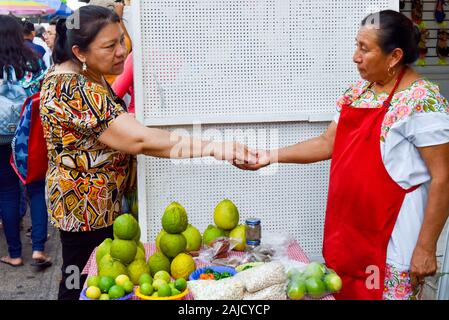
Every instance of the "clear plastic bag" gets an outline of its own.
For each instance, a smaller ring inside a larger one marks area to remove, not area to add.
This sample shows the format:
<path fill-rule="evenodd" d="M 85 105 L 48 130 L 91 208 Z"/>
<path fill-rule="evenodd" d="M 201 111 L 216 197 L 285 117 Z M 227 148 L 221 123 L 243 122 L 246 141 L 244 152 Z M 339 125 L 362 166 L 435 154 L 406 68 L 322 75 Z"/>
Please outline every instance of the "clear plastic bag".
<path fill-rule="evenodd" d="M 325 264 L 317 262 L 312 262 L 301 268 L 292 268 L 287 272 L 288 278 L 287 296 L 288 295 L 290 299 L 298 300 L 307 297 L 314 299 L 319 299 L 323 297 L 340 291 L 342 287 L 342 279 L 336 274 L 334 270 L 327 268 Z"/>
<path fill-rule="evenodd" d="M 256 247 L 250 251 L 247 251 L 245 255 L 245 262 L 262 262 L 279 261 L 281 262 L 289 260 L 287 251 L 289 246 L 294 239 L 289 235 L 277 233 L 264 232 L 261 243 L 261 245 Z"/>
<path fill-rule="evenodd" d="M 196 259 L 198 259 L 210 264 L 215 260 L 220 259 L 224 259 L 228 257 L 229 253 L 237 244 L 235 241 L 231 241 L 228 237 L 220 237 L 211 242 L 210 246 L 206 247 L 201 251 Z"/>

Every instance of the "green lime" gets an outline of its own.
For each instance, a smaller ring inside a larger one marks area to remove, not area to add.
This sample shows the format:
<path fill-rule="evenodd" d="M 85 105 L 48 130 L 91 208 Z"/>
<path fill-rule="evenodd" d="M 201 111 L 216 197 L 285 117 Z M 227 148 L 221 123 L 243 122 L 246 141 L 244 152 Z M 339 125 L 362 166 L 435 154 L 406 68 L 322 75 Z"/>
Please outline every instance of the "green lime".
<path fill-rule="evenodd" d="M 146 273 L 143 273 L 139 278 L 139 284 L 142 285 L 144 283 L 148 283 L 152 284 L 153 280 L 153 279 L 150 274 Z"/>
<path fill-rule="evenodd" d="M 161 297 L 166 297 L 171 296 L 171 289 L 169 285 L 167 284 L 161 284 L 159 287 L 158 292 L 158 296 Z"/>
<path fill-rule="evenodd" d="M 170 282 L 171 278 L 170 274 L 166 271 L 164 270 L 160 270 L 154 274 L 154 280 L 161 279 L 168 283 Z"/>
<path fill-rule="evenodd" d="M 143 283 L 140 287 L 140 293 L 146 296 L 151 296 L 153 292 L 153 287 L 150 283 L 146 282 L 147 283 Z"/>
<path fill-rule="evenodd" d="M 311 277 L 306 280 L 305 283 L 306 288 L 307 292 L 311 297 L 316 298 L 321 298 L 326 292 L 326 288 L 324 282 L 319 278 Z"/>
<path fill-rule="evenodd" d="M 117 299 L 122 297 L 125 295 L 125 291 L 121 286 L 115 285 L 111 287 L 108 292 L 110 298 L 113 299 Z"/>
<path fill-rule="evenodd" d="M 299 300 L 303 298 L 306 293 L 306 286 L 304 282 L 296 281 L 292 281 L 294 282 L 290 282 L 287 291 L 288 297 L 293 300 Z"/>
<path fill-rule="evenodd" d="M 110 298 L 108 294 L 104 293 L 102 294 L 101 295 L 99 299 L 100 300 L 110 300 Z"/>
<path fill-rule="evenodd" d="M 166 285 L 168 286 L 167 282 L 161 279 L 157 279 L 153 281 L 152 286 L 153 284 L 153 289 L 157 291 L 158 291 L 161 285 Z"/>
<path fill-rule="evenodd" d="M 342 287 L 342 279 L 335 273 L 328 273 L 324 278 L 324 282 L 328 290 L 333 293 L 340 291 Z"/>
<path fill-rule="evenodd" d="M 93 299 L 97 299 L 101 296 L 101 292 L 99 288 L 94 286 L 89 286 L 91 287 L 88 287 L 85 294 L 87 298 Z"/>
<path fill-rule="evenodd" d="M 171 288 L 171 296 L 173 296 L 177 295 L 181 293 L 178 289 L 174 288 Z"/>
<path fill-rule="evenodd" d="M 130 280 L 128 276 L 123 274 L 118 276 L 115 279 L 115 283 L 118 285 L 123 287 L 123 285 L 125 282 Z"/>
<path fill-rule="evenodd" d="M 134 287 L 134 285 L 132 281 L 128 280 L 122 285 L 124 286 L 122 286 L 126 293 L 131 293 L 133 291 Z"/>
<path fill-rule="evenodd" d="M 87 286 L 90 287 L 92 286 L 99 287 L 99 285 L 100 277 L 98 276 L 92 276 L 87 279 Z"/>
<path fill-rule="evenodd" d="M 316 262 L 312 262 L 308 264 L 304 272 L 307 278 L 313 277 L 316 278 L 320 278 L 320 279 L 324 276 L 326 269 L 326 268 L 323 264 Z"/>
<path fill-rule="evenodd" d="M 187 285 L 187 281 L 183 278 L 178 278 L 180 279 L 176 279 L 175 284 L 175 288 L 182 292 L 183 291 L 186 289 Z"/>
<path fill-rule="evenodd" d="M 109 276 L 101 276 L 100 279 L 99 283 L 99 287 L 102 293 L 108 293 L 109 289 L 113 286 L 115 285 L 115 279 Z"/>

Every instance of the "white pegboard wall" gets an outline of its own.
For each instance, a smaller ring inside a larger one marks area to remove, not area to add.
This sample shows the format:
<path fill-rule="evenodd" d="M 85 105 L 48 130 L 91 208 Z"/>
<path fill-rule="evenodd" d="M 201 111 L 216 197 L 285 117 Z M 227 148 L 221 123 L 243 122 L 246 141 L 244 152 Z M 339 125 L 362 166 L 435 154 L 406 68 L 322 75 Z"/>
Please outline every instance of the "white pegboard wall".
<path fill-rule="evenodd" d="M 396 1 L 384 0 L 359 1 L 309 0 L 147 0 L 139 2 L 140 25 L 138 35 L 142 64 L 140 79 L 145 90 L 141 93 L 144 122 L 148 125 L 165 121 L 169 124 L 184 124 L 186 118 L 207 122 L 216 115 L 222 123 L 231 123 L 242 116 L 249 122 L 258 121 L 260 115 L 296 115 L 293 120 L 307 120 L 309 115 L 334 113 L 335 98 L 359 77 L 352 61 L 354 39 L 362 18 L 373 11 L 394 7 Z"/>
<path fill-rule="evenodd" d="M 256 216 L 262 218 L 262 230 L 289 234 L 297 239 L 307 253 L 313 255 L 321 255 L 324 215 L 326 205 L 329 162 L 324 162 L 311 165 L 280 165 L 266 168 L 256 172 L 242 171 L 227 163 L 210 159 L 166 160 L 147 157 L 144 164 L 147 175 L 145 180 L 147 211 L 147 237 L 153 242 L 161 228 L 161 218 L 165 208 L 171 201 L 176 201 L 185 206 L 191 223 L 202 233 L 209 224 L 213 224 L 213 211 L 216 204 L 223 199 L 229 198 L 237 205 L 241 216 L 241 224 L 247 218 Z M 245 132 L 255 130 L 258 134 L 270 136 L 265 139 L 261 136 L 240 140 L 251 147 L 272 148 L 290 144 L 319 135 L 325 130 L 327 124 L 305 124 L 292 123 L 284 125 L 267 124 L 240 126 L 203 126 L 203 133 L 212 128 L 222 132 L 239 129 Z M 187 132 L 192 130 L 186 127 Z"/>
<path fill-rule="evenodd" d="M 321 134 L 328 124 L 297 122 L 307 120 L 330 120 L 322 115 L 332 115 L 335 111 L 335 100 L 346 90 L 348 85 L 359 78 L 352 60 L 355 38 L 361 20 L 369 13 L 388 8 L 398 9 L 398 0 L 345 1 L 319 0 L 134 0 L 133 4 L 135 37 L 133 43 L 134 54 L 136 111 L 137 118 L 147 125 L 176 126 L 198 122 L 211 125 L 203 126 L 203 130 L 215 129 L 222 133 L 226 129 L 252 129 L 263 136 L 263 130 L 273 130 L 278 136 L 267 145 L 257 141 L 236 139 L 252 147 L 271 148 L 290 145 Z M 241 223 L 246 217 L 257 216 L 261 218 L 263 230 L 287 233 L 296 238 L 309 256 L 321 255 L 324 216 L 327 194 L 329 162 L 306 165 L 280 165 L 274 175 L 241 171 L 228 164 L 192 163 L 183 160 L 176 165 L 173 161 L 139 156 L 139 219 L 148 240 L 153 241 L 162 226 L 160 220 L 166 206 L 172 201 L 178 201 L 186 207 L 190 222 L 202 231 L 213 221 L 213 209 L 220 200 L 228 198 L 235 202 L 241 214 Z"/>

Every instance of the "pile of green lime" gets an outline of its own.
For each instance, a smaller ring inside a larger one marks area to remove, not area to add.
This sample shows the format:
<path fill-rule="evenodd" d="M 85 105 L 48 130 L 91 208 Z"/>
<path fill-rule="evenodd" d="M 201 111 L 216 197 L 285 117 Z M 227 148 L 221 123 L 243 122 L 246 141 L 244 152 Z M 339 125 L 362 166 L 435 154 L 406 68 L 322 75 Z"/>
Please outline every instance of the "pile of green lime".
<path fill-rule="evenodd" d="M 305 297 L 306 295 L 312 298 L 317 299 L 321 298 L 325 295 L 335 293 L 340 291 L 342 287 L 342 281 L 335 271 L 326 267 L 325 264 L 317 262 L 311 262 L 306 266 L 305 270 L 301 272 L 296 269 L 292 269 L 288 274 L 289 281 L 287 289 L 287 294 L 290 299 L 295 300 L 299 300 Z"/>
<path fill-rule="evenodd" d="M 174 281 L 171 281 L 171 276 L 166 270 L 162 270 L 155 273 L 153 279 L 150 274 L 144 274 L 141 276 L 139 281 L 140 285 L 139 289 L 141 294 L 145 296 L 160 297 L 168 297 L 178 295 L 182 293 L 186 289 L 187 285 L 187 281 L 183 278 L 179 278 Z"/>
<path fill-rule="evenodd" d="M 100 300 L 110 300 L 117 299 L 121 298 L 130 293 L 133 292 L 134 285 L 127 275 L 121 274 L 116 277 L 115 279 L 109 276 L 92 276 L 87 279 L 87 289 L 85 293 L 86 297 L 91 299 Z"/>

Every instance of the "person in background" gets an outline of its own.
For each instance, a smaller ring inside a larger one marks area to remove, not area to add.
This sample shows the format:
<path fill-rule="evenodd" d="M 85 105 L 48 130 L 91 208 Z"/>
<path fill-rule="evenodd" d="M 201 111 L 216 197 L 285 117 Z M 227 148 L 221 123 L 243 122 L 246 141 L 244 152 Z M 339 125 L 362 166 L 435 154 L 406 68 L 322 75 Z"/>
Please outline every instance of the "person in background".
<path fill-rule="evenodd" d="M 128 111 L 131 115 L 135 113 L 134 98 L 133 75 L 133 56 L 131 52 L 125 60 L 124 70 L 122 74 L 117 77 L 112 86 L 115 93 L 122 99 L 126 94 L 130 95 L 131 99 L 128 107 Z"/>
<path fill-rule="evenodd" d="M 239 167 L 254 170 L 274 162 L 306 164 L 331 159 L 330 179 L 324 231 L 323 255 L 327 265 L 338 273 L 343 279 L 342 291 L 335 296 L 339 299 L 370 299 L 405 300 L 418 298 L 426 276 L 434 275 L 437 270 L 436 248 L 438 240 L 449 215 L 449 103 L 441 94 L 438 86 L 420 75 L 411 67 L 419 55 L 420 33 L 411 20 L 396 11 L 386 10 L 374 14 L 364 19 L 357 35 L 353 60 L 362 79 L 347 89 L 337 102 L 337 114 L 325 133 L 313 139 L 272 151 L 259 151 L 259 165 Z"/>
<path fill-rule="evenodd" d="M 53 50 L 56 36 L 56 25 L 59 18 L 53 18 L 49 23 L 48 27 L 44 34 L 44 38 L 45 42 L 50 49 L 51 50 Z"/>
<path fill-rule="evenodd" d="M 120 75 L 123 71 L 127 50 L 125 44 L 125 34 L 121 26 L 121 20 L 115 11 L 99 6 L 90 5 L 79 8 L 67 20 L 71 22 L 75 17 L 80 21 L 80 28 L 68 28 L 65 19 L 59 20 L 56 27 L 57 34 L 53 55 L 54 65 L 47 75 L 42 86 L 40 108 L 40 113 L 48 149 L 49 166 L 46 179 L 47 203 L 52 225 L 59 229 L 62 246 L 62 278 L 57 299 L 66 300 L 78 300 L 86 275 L 81 276 L 78 288 L 69 287 L 74 265 L 81 273 L 93 250 L 105 239 L 113 236 L 113 223 L 116 217 L 122 213 L 122 199 L 132 173 L 130 167 L 134 155 L 140 154 L 165 158 L 181 158 L 209 156 L 222 160 L 256 163 L 255 155 L 244 146 L 234 142 L 214 142 L 185 137 L 163 130 L 145 127 L 127 112 L 125 104 L 114 92 L 104 77 L 105 74 Z"/>
<path fill-rule="evenodd" d="M 88 5 L 95 5 L 107 8 L 116 12 L 116 13 L 120 18 L 120 24 L 123 31 L 124 31 L 125 39 L 124 38 L 126 49 L 129 54 L 132 50 L 132 43 L 131 38 L 129 34 L 123 21 L 124 3 L 123 1 L 105 0 L 91 0 Z M 106 80 L 111 86 L 117 77 L 117 75 L 105 75 Z"/>
<path fill-rule="evenodd" d="M 21 23 L 16 18 L 0 14 L 0 43 L 3 43 L 0 47 L 0 78 L 3 78 L 3 68 L 12 67 L 20 84 L 25 90 L 28 95 L 38 92 L 40 88 L 40 82 L 46 69 L 43 63 L 23 40 L 23 31 Z M 23 265 L 22 252 L 22 246 L 20 236 L 20 214 L 19 209 L 21 192 L 19 179 L 13 170 L 9 162 L 12 153 L 11 144 L 0 145 L 0 211 L 4 227 L 4 231 L 8 246 L 9 255 L 1 257 L 0 261 L 14 267 Z M 32 252 L 33 264 L 37 267 L 47 267 L 51 265 L 50 259 L 45 253 L 45 243 L 47 239 L 47 232 L 48 216 L 45 202 L 44 181 L 28 184 L 25 189 L 29 197 L 32 226 Z"/>
<path fill-rule="evenodd" d="M 39 45 L 34 43 L 33 41 L 35 37 L 35 31 L 34 24 L 31 22 L 27 20 L 23 20 L 22 23 L 23 29 L 23 37 L 25 40 L 26 45 L 37 55 L 39 59 L 43 59 L 44 56 L 46 52 L 44 48 L 43 47 Z"/>
<path fill-rule="evenodd" d="M 44 57 L 43 55 L 42 59 L 48 69 L 51 65 L 51 58 L 52 52 L 44 40 L 45 27 L 38 25 L 36 26 L 35 27 L 35 35 L 33 39 L 33 43 L 38 45 L 44 48 L 45 52 Z"/>
<path fill-rule="evenodd" d="M 41 38 L 39 39 L 44 40 L 45 27 L 41 25 L 35 25 L 35 38 Z"/>

